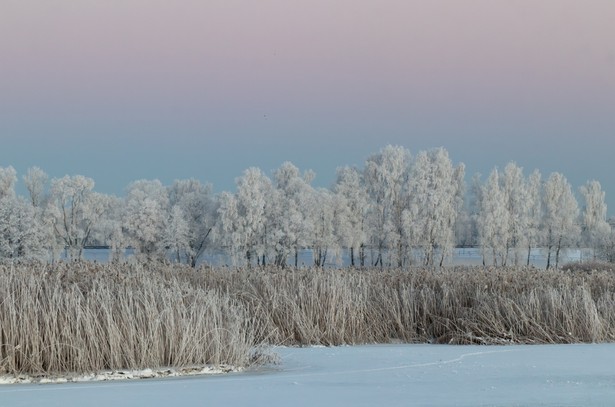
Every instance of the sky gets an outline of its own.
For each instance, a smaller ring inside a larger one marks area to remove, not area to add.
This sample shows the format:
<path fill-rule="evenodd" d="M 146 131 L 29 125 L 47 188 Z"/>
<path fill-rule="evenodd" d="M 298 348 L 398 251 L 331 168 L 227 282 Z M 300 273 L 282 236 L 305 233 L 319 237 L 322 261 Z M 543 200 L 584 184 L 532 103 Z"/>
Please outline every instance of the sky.
<path fill-rule="evenodd" d="M 167 185 L 178 178 L 193 178 L 212 183 L 215 191 L 233 190 L 235 179 L 249 166 L 258 166 L 269 175 L 286 160 L 317 173 L 314 185 L 328 187 L 333 183 L 337 166 L 362 166 L 366 158 L 388 144 L 401 145 L 413 152 L 445 146 L 454 162 L 464 162 L 469 179 L 476 171 L 485 175 L 513 160 L 529 173 L 537 167 L 545 176 L 554 171 L 563 172 L 576 189 L 590 179 L 599 180 L 607 194 L 610 215 L 615 213 L 615 2 L 611 0 L 335 0 L 45 0 L 1 0 L 0 5 L 0 167 L 13 166 L 22 176 L 28 167 L 39 166 L 54 178 L 76 173 L 94 178 L 97 191 L 121 195 L 132 180 L 157 178 Z"/>

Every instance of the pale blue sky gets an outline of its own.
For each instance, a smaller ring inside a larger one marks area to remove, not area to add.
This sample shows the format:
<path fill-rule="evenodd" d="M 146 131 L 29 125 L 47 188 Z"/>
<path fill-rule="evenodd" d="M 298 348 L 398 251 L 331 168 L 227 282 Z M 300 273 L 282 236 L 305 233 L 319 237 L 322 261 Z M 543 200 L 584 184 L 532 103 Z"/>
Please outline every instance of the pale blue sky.
<path fill-rule="evenodd" d="M 161 0 L 54 1 L 10 0 L 0 3 L 0 166 L 12 165 L 21 173 L 36 164 L 53 176 L 81 174 L 94 178 L 100 192 L 121 194 L 128 182 L 142 178 L 158 178 L 167 184 L 178 178 L 194 177 L 213 183 L 215 191 L 233 188 L 234 179 L 248 166 L 259 166 L 269 174 L 286 159 L 317 172 L 316 185 L 330 186 L 337 166 L 348 164 L 361 166 L 367 156 L 389 143 L 402 145 L 413 151 L 442 146 L 448 149 L 453 160 L 466 163 L 469 176 L 478 171 L 485 174 L 513 159 L 527 170 L 562 171 L 577 188 L 589 178 L 600 181 L 615 212 L 615 170 L 612 158 L 615 144 L 615 2 L 608 0 L 471 0 L 465 1 L 351 0 L 260 0 L 165 1 Z"/>

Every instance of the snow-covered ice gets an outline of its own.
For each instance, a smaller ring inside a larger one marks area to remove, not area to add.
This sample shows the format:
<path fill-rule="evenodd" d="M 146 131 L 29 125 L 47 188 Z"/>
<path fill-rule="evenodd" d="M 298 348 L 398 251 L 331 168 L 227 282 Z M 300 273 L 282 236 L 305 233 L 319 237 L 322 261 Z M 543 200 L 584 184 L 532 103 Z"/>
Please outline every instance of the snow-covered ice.
<path fill-rule="evenodd" d="M 102 381 L 110 381 L 131 380 L 201 375 L 211 375 L 242 371 L 244 369 L 226 365 L 222 365 L 214 366 L 207 365 L 201 366 L 186 367 L 180 369 L 168 368 L 154 369 L 106 371 L 82 375 L 52 376 L 48 377 L 44 376 L 38 376 L 22 375 L 14 376 L 0 375 L 0 385 L 9 384 L 29 384 L 33 383 L 37 384 L 62 383 Z"/>
<path fill-rule="evenodd" d="M 444 345 L 381 345 L 323 348 L 277 348 L 276 352 L 281 356 L 281 365 L 240 373 L 233 373 L 217 376 L 179 377 L 122 382 L 91 382 L 87 383 L 6 385 L 0 387 L 0 406 L 124 406 L 215 405 L 234 406 L 259 405 L 271 407 L 329 405 L 358 406 L 615 406 L 615 344 L 583 344 L 573 345 L 454 346 Z"/>

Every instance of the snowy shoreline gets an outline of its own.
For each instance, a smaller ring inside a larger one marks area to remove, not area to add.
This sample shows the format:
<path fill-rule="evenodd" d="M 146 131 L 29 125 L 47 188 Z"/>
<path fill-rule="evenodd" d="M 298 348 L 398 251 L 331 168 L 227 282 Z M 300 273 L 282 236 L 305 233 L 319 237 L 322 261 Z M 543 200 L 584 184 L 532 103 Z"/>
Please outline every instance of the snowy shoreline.
<path fill-rule="evenodd" d="M 229 373 L 240 372 L 244 370 L 243 368 L 227 365 L 207 365 L 203 366 L 198 366 L 179 368 L 166 368 L 131 370 L 112 370 L 86 374 L 76 375 L 42 375 L 36 376 L 24 374 L 16 375 L 0 375 L 0 385 L 21 384 L 55 384 L 89 382 L 117 381 L 124 380 L 138 380 L 160 378 L 205 375 L 217 375 Z"/>
<path fill-rule="evenodd" d="M 280 368 L 248 370 L 243 373 L 214 376 L 179 377 L 171 380 L 143 380 L 72 383 L 54 385 L 24 384 L 0 387 L 0 406 L 103 407 L 129 405 L 133 407 L 165 407 L 177 405 L 203 405 L 244 406 L 248 405 L 310 407 L 317 405 L 330 405 L 356 407 L 380 405 L 405 407 L 409 405 L 431 407 L 520 406 L 615 406 L 615 392 L 612 355 L 615 351 L 615 343 L 596 344 L 512 345 L 507 346 L 404 344 L 327 347 L 274 347 L 280 358 Z"/>

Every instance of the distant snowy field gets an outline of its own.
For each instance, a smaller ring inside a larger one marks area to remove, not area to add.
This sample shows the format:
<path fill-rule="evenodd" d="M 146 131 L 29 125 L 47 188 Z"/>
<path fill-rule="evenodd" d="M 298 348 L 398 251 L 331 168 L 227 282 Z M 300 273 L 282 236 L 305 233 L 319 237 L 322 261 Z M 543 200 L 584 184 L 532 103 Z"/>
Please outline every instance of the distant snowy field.
<path fill-rule="evenodd" d="M 276 348 L 283 362 L 278 366 L 254 371 L 217 376 L 150 379 L 135 381 L 67 384 L 12 385 L 0 386 L 0 406 L 145 406 L 150 407 L 183 405 L 238 406 L 405 406 L 615 406 L 615 344 L 584 344 L 572 345 L 472 346 L 426 345 L 378 345 L 324 348 Z"/>

